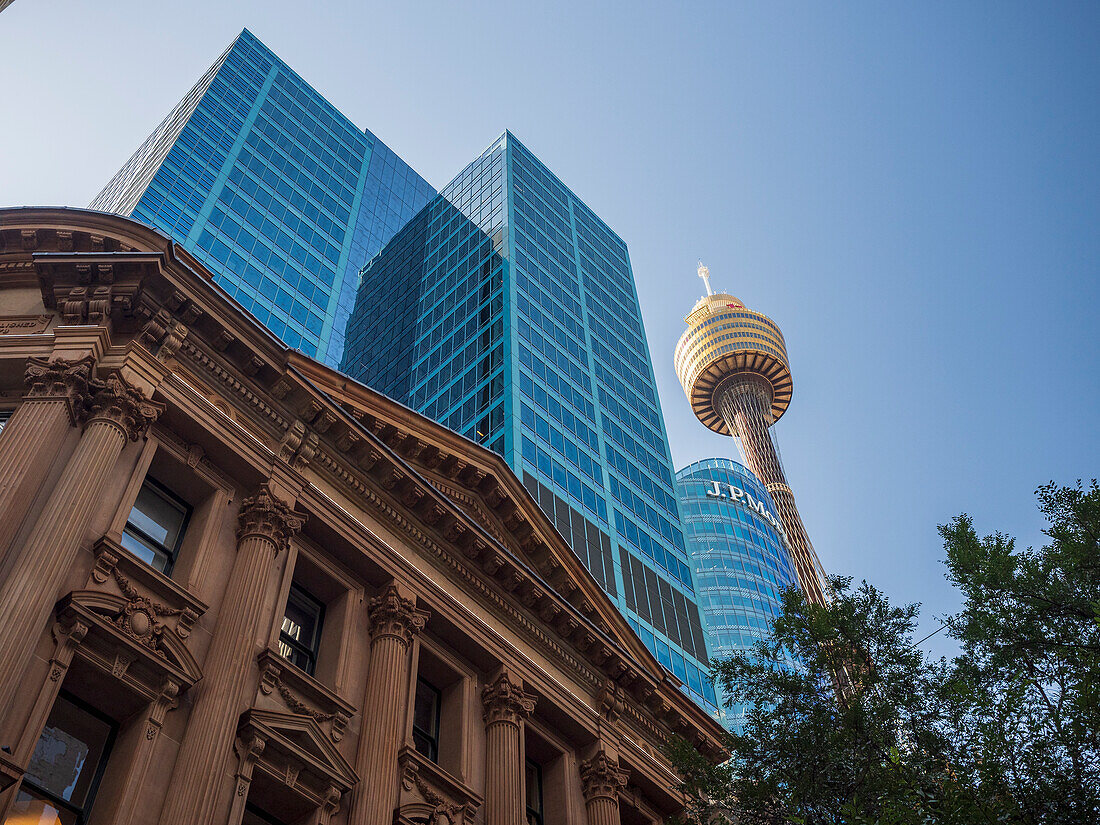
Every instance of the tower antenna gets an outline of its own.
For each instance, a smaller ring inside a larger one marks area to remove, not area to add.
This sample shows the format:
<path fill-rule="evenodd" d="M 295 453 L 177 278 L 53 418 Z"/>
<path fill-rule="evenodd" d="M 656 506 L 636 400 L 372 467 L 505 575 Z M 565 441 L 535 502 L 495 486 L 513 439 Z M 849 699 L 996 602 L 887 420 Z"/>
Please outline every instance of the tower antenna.
<path fill-rule="evenodd" d="M 707 295 L 710 296 L 714 294 L 709 279 L 709 268 L 703 264 L 699 259 L 697 271 L 699 277 L 703 279 L 707 291 Z"/>

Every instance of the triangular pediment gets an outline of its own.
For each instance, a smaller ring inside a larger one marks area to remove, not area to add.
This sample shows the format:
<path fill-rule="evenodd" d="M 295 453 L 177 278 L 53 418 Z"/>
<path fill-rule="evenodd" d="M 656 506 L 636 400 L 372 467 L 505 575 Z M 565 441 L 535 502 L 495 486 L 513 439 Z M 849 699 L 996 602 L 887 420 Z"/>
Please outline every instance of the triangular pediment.
<path fill-rule="evenodd" d="M 202 679 L 202 671 L 183 639 L 173 630 L 162 624 L 160 610 L 163 606 L 147 598 L 129 598 L 101 590 L 73 591 L 57 604 L 58 615 L 74 615 L 89 620 L 103 632 L 115 637 L 140 654 L 154 667 L 168 670 L 181 681 L 181 686 L 189 686 Z"/>
<path fill-rule="evenodd" d="M 292 754 L 315 771 L 331 779 L 344 791 L 351 787 L 359 780 L 354 770 L 312 718 L 299 714 L 253 708 L 242 715 L 238 730 L 240 734 L 256 735 L 267 742 L 265 750 L 272 745 L 286 753 Z"/>

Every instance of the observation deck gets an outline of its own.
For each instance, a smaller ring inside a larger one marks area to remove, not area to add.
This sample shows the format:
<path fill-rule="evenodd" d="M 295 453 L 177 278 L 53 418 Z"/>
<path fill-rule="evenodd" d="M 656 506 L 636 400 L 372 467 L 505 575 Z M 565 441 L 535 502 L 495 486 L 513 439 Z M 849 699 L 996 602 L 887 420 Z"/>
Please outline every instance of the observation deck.
<path fill-rule="evenodd" d="M 695 414 L 706 427 L 720 434 L 733 435 L 717 408 L 717 391 L 726 379 L 739 375 L 753 375 L 765 380 L 771 389 L 770 424 L 779 419 L 789 406 L 793 385 L 783 336 L 777 325 L 762 313 L 747 309 L 740 300 L 729 294 L 715 293 L 701 298 L 685 318 L 688 326 L 676 346 L 674 361 L 677 374 Z"/>

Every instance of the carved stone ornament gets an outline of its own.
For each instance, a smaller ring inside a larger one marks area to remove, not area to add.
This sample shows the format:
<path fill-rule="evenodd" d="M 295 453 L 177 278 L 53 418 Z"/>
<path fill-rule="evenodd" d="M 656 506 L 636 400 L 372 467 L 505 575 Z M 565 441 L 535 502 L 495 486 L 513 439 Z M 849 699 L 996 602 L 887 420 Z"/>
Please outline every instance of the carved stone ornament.
<path fill-rule="evenodd" d="M 372 641 L 386 636 L 398 638 L 405 646 L 411 643 L 412 638 L 423 629 L 429 614 L 425 611 L 417 609 L 413 600 L 402 597 L 395 585 L 390 584 L 377 596 L 370 599 L 368 609 Z"/>
<path fill-rule="evenodd" d="M 521 686 L 511 681 L 507 673 L 502 671 L 494 681 L 484 687 L 482 691 L 483 717 L 487 725 L 499 722 L 506 722 L 518 725 L 521 720 L 529 716 L 534 709 L 536 702 L 536 697 L 523 691 Z"/>
<path fill-rule="evenodd" d="M 161 641 L 167 628 L 157 619 L 168 616 L 179 616 L 186 612 L 193 612 L 183 608 L 170 608 L 140 594 L 126 578 L 116 568 L 112 568 L 112 574 L 127 602 L 119 612 L 111 618 L 112 623 L 120 630 L 162 658 L 166 657 Z M 186 638 L 187 632 L 182 632 L 180 636 Z"/>
<path fill-rule="evenodd" d="M 89 355 L 83 358 L 74 360 L 56 359 L 50 360 L 30 356 L 25 372 L 26 399 L 64 399 L 68 404 L 72 421 L 77 423 L 90 398 L 89 387 L 92 382 L 92 370 L 96 361 L 93 356 Z"/>
<path fill-rule="evenodd" d="M 85 419 L 90 424 L 94 422 L 104 422 L 112 424 L 121 430 L 127 439 L 136 441 L 145 436 L 150 426 L 154 423 L 165 408 L 163 404 L 148 400 L 142 391 L 132 386 L 118 374 L 108 376 L 105 381 L 94 381 L 92 385 L 92 396 L 85 409 Z"/>
<path fill-rule="evenodd" d="M 155 354 L 158 359 L 163 361 L 172 356 L 177 352 L 188 332 L 187 326 L 173 319 L 170 314 L 163 310 L 159 310 L 145 324 L 140 335 L 139 340 L 145 347 Z"/>
<path fill-rule="evenodd" d="M 414 762 L 406 762 L 402 768 L 401 781 L 402 789 L 406 791 L 416 790 L 431 809 L 427 814 L 426 825 L 456 825 L 472 822 L 479 806 L 475 804 L 456 802 L 442 795 L 425 782 L 419 773 L 419 766 Z"/>
<path fill-rule="evenodd" d="M 625 706 L 625 692 L 622 687 L 610 680 L 606 680 L 597 695 L 597 704 L 600 714 L 612 724 L 616 724 L 620 718 Z"/>
<path fill-rule="evenodd" d="M 238 518 L 239 522 L 237 537 L 239 543 L 250 537 L 258 536 L 269 540 L 274 544 L 276 556 L 281 551 L 287 549 L 291 537 L 299 531 L 305 522 L 305 516 L 294 512 L 292 508 L 277 498 L 271 491 L 268 485 L 264 484 L 255 495 L 243 501 Z"/>
<path fill-rule="evenodd" d="M 586 801 L 605 798 L 617 801 L 619 792 L 625 789 L 629 776 L 628 772 L 620 768 L 617 761 L 612 761 L 604 751 L 600 751 L 592 759 L 581 763 L 580 770 L 583 794 Z"/>
<path fill-rule="evenodd" d="M 40 333 L 46 330 L 53 318 L 51 315 L 22 315 L 20 316 L 8 316 L 0 317 L 0 335 L 23 335 Z"/>

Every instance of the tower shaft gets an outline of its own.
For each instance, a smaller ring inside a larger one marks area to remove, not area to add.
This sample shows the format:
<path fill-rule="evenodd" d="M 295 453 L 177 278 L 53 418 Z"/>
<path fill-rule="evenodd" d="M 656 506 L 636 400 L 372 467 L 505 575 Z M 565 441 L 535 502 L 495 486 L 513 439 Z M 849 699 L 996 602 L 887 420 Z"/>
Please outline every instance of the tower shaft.
<path fill-rule="evenodd" d="M 715 405 L 730 431 L 740 435 L 747 465 L 764 484 L 772 498 L 783 526 L 800 585 L 808 601 L 815 604 L 824 604 L 826 600 L 820 564 L 797 509 L 792 491 L 787 482 L 783 468 L 768 429 L 771 423 L 772 392 L 770 384 L 760 377 L 747 373 L 730 377 L 715 393 Z"/>

